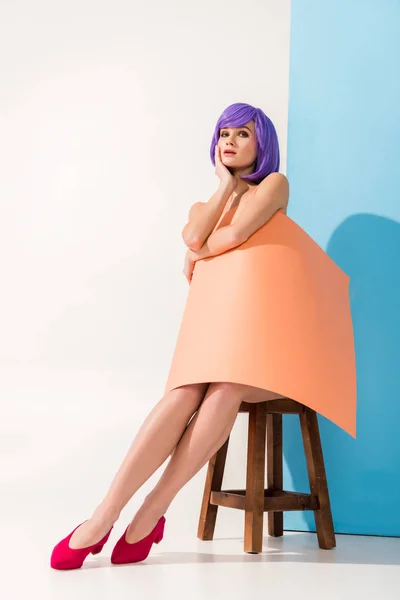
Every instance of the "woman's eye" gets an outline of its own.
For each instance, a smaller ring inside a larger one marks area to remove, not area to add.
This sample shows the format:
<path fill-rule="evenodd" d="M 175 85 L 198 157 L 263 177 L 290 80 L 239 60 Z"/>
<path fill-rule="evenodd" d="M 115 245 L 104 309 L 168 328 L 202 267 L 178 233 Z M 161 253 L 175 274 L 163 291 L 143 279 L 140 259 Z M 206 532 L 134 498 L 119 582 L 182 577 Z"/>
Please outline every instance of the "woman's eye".
<path fill-rule="evenodd" d="M 246 131 L 241 131 L 238 133 L 244 133 L 247 138 L 248 136 L 248 135 Z M 221 133 L 221 137 L 225 137 L 226 132 L 222 132 L 224 133 Z"/>

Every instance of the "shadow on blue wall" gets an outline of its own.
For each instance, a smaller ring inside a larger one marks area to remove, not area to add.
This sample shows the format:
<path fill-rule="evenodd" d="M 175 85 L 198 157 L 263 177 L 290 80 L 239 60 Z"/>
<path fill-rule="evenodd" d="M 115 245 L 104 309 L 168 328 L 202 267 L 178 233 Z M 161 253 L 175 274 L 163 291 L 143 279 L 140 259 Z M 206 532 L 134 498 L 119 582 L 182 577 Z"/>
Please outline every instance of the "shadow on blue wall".
<path fill-rule="evenodd" d="M 358 214 L 348 218 L 335 230 L 328 244 L 327 253 L 350 277 L 350 295 L 355 341 L 357 372 L 357 439 L 353 438 L 324 417 L 318 416 L 335 529 L 336 533 L 370 534 L 400 537 L 400 224 L 389 219 L 369 214 Z M 283 446 L 285 464 L 284 488 L 308 492 L 309 487 L 298 416 L 288 414 L 284 417 Z M 315 531 L 314 514 L 308 511 L 295 513 L 286 512 L 284 516 L 284 529 Z"/>

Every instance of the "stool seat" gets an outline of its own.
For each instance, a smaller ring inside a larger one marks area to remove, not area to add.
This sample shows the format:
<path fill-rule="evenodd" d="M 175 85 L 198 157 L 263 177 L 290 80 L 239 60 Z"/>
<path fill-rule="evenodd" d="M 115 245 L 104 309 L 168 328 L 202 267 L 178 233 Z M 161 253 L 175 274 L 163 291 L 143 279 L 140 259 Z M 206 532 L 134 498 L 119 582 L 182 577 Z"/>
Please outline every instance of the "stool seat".
<path fill-rule="evenodd" d="M 244 539 L 244 551 L 250 553 L 258 553 L 262 551 L 264 512 L 268 512 L 268 535 L 276 537 L 283 535 L 283 511 L 314 510 L 318 544 L 321 549 L 330 549 L 336 546 L 332 516 L 318 423 L 317 413 L 308 407 L 289 398 L 282 398 L 254 403 L 242 402 L 238 413 L 248 413 L 248 438 L 246 480 L 246 489 L 221 489 L 230 436 L 209 461 L 207 471 L 197 533 L 198 538 L 202 540 L 213 540 L 218 506 L 245 510 Z M 283 467 L 282 414 L 299 414 L 310 488 L 310 494 L 283 490 Z M 267 457 L 267 486 L 265 489 L 265 461 Z"/>

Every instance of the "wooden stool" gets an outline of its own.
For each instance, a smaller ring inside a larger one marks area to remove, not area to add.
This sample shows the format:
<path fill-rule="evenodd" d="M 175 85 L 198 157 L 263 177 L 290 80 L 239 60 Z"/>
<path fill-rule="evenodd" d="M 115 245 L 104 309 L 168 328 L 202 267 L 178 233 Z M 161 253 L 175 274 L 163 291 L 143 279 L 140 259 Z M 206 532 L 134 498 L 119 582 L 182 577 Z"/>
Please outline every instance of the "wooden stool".
<path fill-rule="evenodd" d="M 250 553 L 258 553 L 262 551 L 263 532 L 263 512 L 268 511 L 268 534 L 275 537 L 283 535 L 283 511 L 314 510 L 319 548 L 330 549 L 336 546 L 327 482 L 316 412 L 302 404 L 287 398 L 255 403 L 242 402 L 239 412 L 249 412 L 246 490 L 239 489 L 221 490 L 223 476 L 227 453 L 229 438 L 209 461 L 198 527 L 197 537 L 203 540 L 213 540 L 218 506 L 222 506 L 245 510 L 244 551 Z M 282 414 L 299 414 L 311 494 L 283 490 L 282 451 Z M 265 449 L 267 441 L 267 486 L 265 490 Z"/>

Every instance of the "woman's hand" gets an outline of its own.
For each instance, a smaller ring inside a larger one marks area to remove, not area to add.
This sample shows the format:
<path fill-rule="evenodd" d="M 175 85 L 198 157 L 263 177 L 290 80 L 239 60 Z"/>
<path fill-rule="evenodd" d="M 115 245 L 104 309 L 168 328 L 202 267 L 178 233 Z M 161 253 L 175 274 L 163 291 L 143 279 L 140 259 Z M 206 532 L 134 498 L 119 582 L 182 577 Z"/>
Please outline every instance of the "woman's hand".
<path fill-rule="evenodd" d="M 184 266 L 183 272 L 187 279 L 190 285 L 191 281 L 195 264 L 195 262 L 192 250 L 189 248 L 186 253 L 185 257 Z"/>
<path fill-rule="evenodd" d="M 219 178 L 221 183 L 230 186 L 234 189 L 236 182 L 234 177 L 225 165 L 223 164 L 221 159 L 220 148 L 217 143 L 215 146 L 215 173 Z"/>

